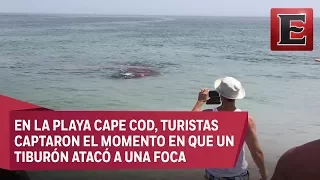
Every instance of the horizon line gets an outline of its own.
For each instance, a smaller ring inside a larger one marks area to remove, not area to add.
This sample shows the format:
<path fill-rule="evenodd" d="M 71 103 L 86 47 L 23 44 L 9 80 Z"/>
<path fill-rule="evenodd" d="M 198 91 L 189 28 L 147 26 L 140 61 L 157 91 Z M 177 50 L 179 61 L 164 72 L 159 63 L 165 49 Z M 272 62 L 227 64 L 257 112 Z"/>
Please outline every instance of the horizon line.
<path fill-rule="evenodd" d="M 270 16 L 260 15 L 212 15 L 188 14 L 170 14 L 128 14 L 122 13 L 124 14 L 116 13 L 66 13 L 60 12 L 56 13 L 52 12 L 1 12 L 0 10 L 0 14 L 20 14 L 43 15 L 82 15 L 101 16 L 163 16 L 182 17 L 240 17 L 238 18 L 242 17 L 247 18 L 245 17 L 256 18 L 270 18 Z M 320 18 L 320 16 L 314 16 L 314 18 Z"/>
<path fill-rule="evenodd" d="M 144 14 L 129 14 L 121 13 L 123 14 L 117 13 L 65 13 L 61 12 L 57 13 L 51 12 L 0 12 L 0 14 L 19 14 L 23 15 L 23 14 L 42 15 L 81 15 L 104 16 L 167 16 L 186 17 L 256 17 L 267 18 L 270 16 L 262 16 L 244 15 L 208 15 L 186 14 Z"/>

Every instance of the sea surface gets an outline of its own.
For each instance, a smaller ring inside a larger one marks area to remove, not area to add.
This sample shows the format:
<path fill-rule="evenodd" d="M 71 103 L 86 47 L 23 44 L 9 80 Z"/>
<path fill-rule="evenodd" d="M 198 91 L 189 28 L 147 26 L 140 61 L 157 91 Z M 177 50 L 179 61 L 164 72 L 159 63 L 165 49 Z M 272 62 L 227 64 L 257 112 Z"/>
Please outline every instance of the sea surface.
<path fill-rule="evenodd" d="M 311 52 L 274 52 L 270 51 L 269 18 L 241 17 L 181 17 L 159 16 L 120 16 L 76 15 L 12 14 L 0 14 L 0 93 L 49 108 L 59 110 L 191 110 L 197 99 L 197 92 L 204 87 L 213 88 L 213 82 L 219 77 L 232 76 L 241 81 L 245 88 L 247 96 L 237 104 L 240 109 L 247 110 L 256 121 L 259 139 L 267 160 L 275 162 L 280 155 L 290 147 L 320 138 L 320 121 L 319 117 L 320 101 L 320 63 L 314 60 L 320 57 L 320 19 L 315 19 L 315 50 Z M 160 76 L 137 79 L 111 79 L 111 73 L 124 66 L 151 66 L 161 72 Z"/>

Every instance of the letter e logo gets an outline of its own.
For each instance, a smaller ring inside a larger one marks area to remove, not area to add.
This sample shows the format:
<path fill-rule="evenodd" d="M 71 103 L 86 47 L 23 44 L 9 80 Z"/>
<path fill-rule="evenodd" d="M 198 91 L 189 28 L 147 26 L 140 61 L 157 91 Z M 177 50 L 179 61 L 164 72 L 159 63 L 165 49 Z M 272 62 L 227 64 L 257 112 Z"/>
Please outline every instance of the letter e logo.
<path fill-rule="evenodd" d="M 314 29 L 313 24 L 314 26 L 313 19 L 313 8 L 271 8 L 271 19 L 270 23 L 271 27 L 270 29 L 271 47 L 272 51 L 313 51 L 313 33 Z"/>

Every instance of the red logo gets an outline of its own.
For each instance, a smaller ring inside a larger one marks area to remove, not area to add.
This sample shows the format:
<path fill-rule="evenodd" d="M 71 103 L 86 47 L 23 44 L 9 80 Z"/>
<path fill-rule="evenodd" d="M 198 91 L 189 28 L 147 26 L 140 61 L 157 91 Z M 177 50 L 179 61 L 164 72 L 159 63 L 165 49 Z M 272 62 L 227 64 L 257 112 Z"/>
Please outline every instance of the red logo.
<path fill-rule="evenodd" d="M 271 27 L 271 51 L 313 51 L 313 24 L 314 26 L 313 19 L 313 8 L 271 8 L 271 19 L 270 23 Z"/>

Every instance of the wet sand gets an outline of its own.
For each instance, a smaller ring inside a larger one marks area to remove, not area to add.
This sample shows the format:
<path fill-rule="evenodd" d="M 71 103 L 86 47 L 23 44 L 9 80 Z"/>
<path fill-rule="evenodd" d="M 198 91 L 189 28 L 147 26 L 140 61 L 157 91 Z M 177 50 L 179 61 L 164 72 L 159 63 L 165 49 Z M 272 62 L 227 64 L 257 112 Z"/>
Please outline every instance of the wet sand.
<path fill-rule="evenodd" d="M 123 180 L 128 179 L 151 180 L 168 180 L 187 179 L 191 179 L 195 180 L 199 179 L 203 179 L 204 172 L 201 168 L 201 170 L 161 170 L 153 171 L 155 170 L 146 171 L 148 170 L 142 171 L 121 171 L 123 170 L 115 171 L 75 171 L 51 172 L 53 171 L 47 172 L 46 171 L 40 172 L 29 172 L 29 176 L 31 180 L 44 180 L 42 179 L 51 180 L 59 180 L 63 179 L 74 180 L 89 180 L 87 179 L 96 180 Z M 250 179 L 255 180 L 259 180 L 259 175 L 257 169 L 251 169 Z"/>
<path fill-rule="evenodd" d="M 120 170 L 114 171 L 116 170 L 110 171 L 50 171 L 32 172 L 28 172 L 29 176 L 31 180 L 59 180 L 63 179 L 74 180 L 125 180 L 129 179 L 146 180 L 180 180 L 184 179 L 185 180 L 189 179 L 194 180 L 203 180 L 204 170 L 200 169 L 198 170 L 138 170 Z M 249 163 L 250 179 L 255 180 L 259 180 L 260 178 L 257 167 L 253 162 L 252 158 L 248 154 L 247 158 Z M 269 177 L 271 177 L 273 173 L 276 164 L 277 158 L 272 158 L 272 160 L 266 157 L 266 165 L 268 169 L 269 173 Z"/>

